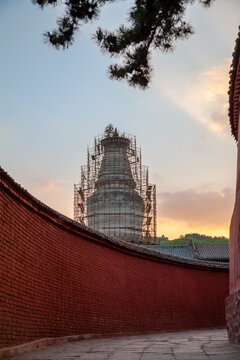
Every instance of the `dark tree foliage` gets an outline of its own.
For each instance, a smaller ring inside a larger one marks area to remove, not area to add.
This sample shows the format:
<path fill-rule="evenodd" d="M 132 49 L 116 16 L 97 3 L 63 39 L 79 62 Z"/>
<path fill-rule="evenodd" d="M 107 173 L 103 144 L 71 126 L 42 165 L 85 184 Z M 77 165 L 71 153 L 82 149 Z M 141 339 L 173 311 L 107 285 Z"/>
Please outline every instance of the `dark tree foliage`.
<path fill-rule="evenodd" d="M 187 238 L 194 239 L 202 241 L 209 240 L 229 240 L 226 237 L 222 236 L 214 236 L 214 237 L 203 234 L 193 233 L 188 233 L 190 234 L 185 234 L 185 236 L 183 237 Z"/>
<path fill-rule="evenodd" d="M 150 62 L 150 54 L 153 49 L 159 49 L 164 52 L 173 50 L 175 41 L 179 39 L 184 39 L 189 37 L 193 32 L 192 26 L 184 20 L 185 11 L 188 5 L 198 2 L 204 6 L 210 6 L 214 0 L 136 0 L 133 6 L 130 10 L 127 25 L 120 26 L 116 31 L 112 32 L 98 28 L 94 37 L 103 52 L 107 53 L 111 56 L 120 57 L 122 60 L 122 65 L 114 64 L 109 67 L 109 72 L 110 78 L 120 80 L 125 79 L 132 86 L 138 86 L 143 89 L 147 87 L 151 79 L 152 68 Z M 48 5 L 56 6 L 63 3 L 65 7 L 65 15 L 57 20 L 57 29 L 50 32 L 45 33 L 45 39 L 58 49 L 66 49 L 73 43 L 75 34 L 81 25 L 95 19 L 99 16 L 101 8 L 105 3 L 117 1 L 115 0 L 31 0 L 42 8 Z"/>

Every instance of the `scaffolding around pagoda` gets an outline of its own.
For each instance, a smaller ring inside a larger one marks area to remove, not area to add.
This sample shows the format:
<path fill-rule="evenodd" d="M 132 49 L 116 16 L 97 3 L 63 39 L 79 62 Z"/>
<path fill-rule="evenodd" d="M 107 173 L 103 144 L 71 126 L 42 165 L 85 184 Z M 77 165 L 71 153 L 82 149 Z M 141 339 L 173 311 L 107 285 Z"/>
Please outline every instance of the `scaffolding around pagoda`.
<path fill-rule="evenodd" d="M 133 179 L 136 185 L 135 189 L 142 198 L 144 202 L 144 211 L 142 231 L 143 244 L 155 244 L 156 242 L 157 217 L 156 210 L 156 185 L 150 184 L 149 181 L 149 174 L 147 166 L 142 165 L 142 161 L 141 148 L 137 147 L 136 140 L 136 136 L 124 135 L 130 142 L 129 146 L 126 150 L 127 155 L 131 169 Z M 104 154 L 104 148 L 101 141 L 106 137 L 102 136 L 100 137 L 95 137 L 93 147 L 87 150 L 87 164 L 81 167 L 81 178 L 79 183 L 74 185 L 74 220 L 80 223 L 88 226 L 87 203 L 88 198 L 93 194 L 96 189 L 96 183 Z"/>

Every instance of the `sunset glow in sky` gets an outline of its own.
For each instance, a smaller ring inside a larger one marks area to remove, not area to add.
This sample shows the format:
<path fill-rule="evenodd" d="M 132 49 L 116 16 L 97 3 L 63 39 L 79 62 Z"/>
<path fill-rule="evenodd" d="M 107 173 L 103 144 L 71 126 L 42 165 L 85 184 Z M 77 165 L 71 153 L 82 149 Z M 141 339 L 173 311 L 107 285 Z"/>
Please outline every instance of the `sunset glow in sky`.
<path fill-rule="evenodd" d="M 122 131 L 136 136 L 138 144 L 142 149 L 143 161 L 149 168 L 151 182 L 157 184 L 158 236 L 165 235 L 172 239 L 190 232 L 227 236 L 234 200 L 236 168 L 236 144 L 230 133 L 227 111 L 228 107 L 227 93 L 231 60 L 240 21 L 240 0 L 217 0 L 208 11 L 198 5 L 189 6 L 187 15 L 195 29 L 195 33 L 188 41 L 177 42 L 175 52 L 168 54 L 153 52 L 153 78 L 150 88 L 145 91 L 129 88 L 127 84 L 115 82 L 107 78 L 107 66 L 113 61 L 101 53 L 90 37 L 97 25 L 112 30 L 126 20 L 129 2 L 120 2 L 106 6 L 99 21 L 95 24 L 82 27 L 74 44 L 68 51 L 58 51 L 43 43 L 42 33 L 55 27 L 56 18 L 62 11 L 57 8 L 42 11 L 29 0 L 0 0 L 0 35 L 1 41 L 0 76 L 1 80 L 0 133 L 0 164 L 14 179 L 40 200 L 69 217 L 73 217 L 73 183 L 79 181 L 81 165 L 85 164 L 87 146 L 92 147 L 94 136 L 102 134 L 106 125 L 112 123 Z"/>

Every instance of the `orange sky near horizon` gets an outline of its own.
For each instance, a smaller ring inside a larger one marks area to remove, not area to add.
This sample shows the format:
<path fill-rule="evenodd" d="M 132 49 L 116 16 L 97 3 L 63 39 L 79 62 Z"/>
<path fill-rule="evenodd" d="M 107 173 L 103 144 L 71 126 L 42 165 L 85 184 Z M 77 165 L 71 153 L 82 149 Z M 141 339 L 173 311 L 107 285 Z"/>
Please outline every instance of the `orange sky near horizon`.
<path fill-rule="evenodd" d="M 229 238 L 229 229 L 230 223 L 223 226 L 213 227 L 209 227 L 204 224 L 199 224 L 198 226 L 190 227 L 183 221 L 174 221 L 170 219 L 158 217 L 157 230 L 157 234 L 159 237 L 166 234 L 170 241 L 179 238 L 182 234 L 183 236 L 186 234 L 193 233 L 197 233 L 205 235 L 213 236 L 223 236 L 227 238 Z"/>

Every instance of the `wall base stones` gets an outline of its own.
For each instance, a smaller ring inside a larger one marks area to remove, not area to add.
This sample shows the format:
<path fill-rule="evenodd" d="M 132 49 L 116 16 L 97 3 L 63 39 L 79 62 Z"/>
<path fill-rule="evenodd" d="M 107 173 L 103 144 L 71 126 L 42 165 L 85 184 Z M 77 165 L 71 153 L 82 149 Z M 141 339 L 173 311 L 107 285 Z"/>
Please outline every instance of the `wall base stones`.
<path fill-rule="evenodd" d="M 235 291 L 226 299 L 226 313 L 227 327 L 229 340 L 231 343 L 240 344 L 240 289 L 239 289 Z"/>

